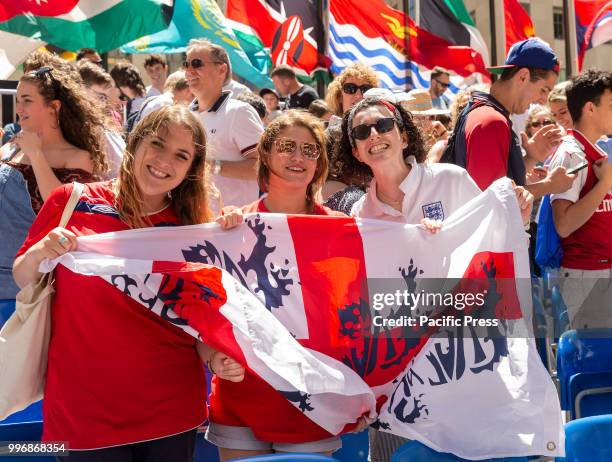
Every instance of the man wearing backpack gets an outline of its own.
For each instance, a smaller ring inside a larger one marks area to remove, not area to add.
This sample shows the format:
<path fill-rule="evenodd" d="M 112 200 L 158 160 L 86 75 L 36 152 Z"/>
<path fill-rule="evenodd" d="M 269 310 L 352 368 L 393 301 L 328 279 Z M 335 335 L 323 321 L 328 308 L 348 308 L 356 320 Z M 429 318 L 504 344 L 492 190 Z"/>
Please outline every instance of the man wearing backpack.
<path fill-rule="evenodd" d="M 612 131 L 612 72 L 589 70 L 573 78 L 566 91 L 568 107 L 575 127 L 569 130 L 554 155 L 551 166 L 562 166 L 569 170 L 582 166 L 572 187 L 564 193 L 551 195 L 553 217 L 556 229 L 560 236 L 563 253 L 560 272 L 561 293 L 567 308 L 570 325 L 574 328 L 612 327 L 612 165 L 608 162 L 606 154 L 595 144 L 600 137 Z"/>
<path fill-rule="evenodd" d="M 559 66 L 558 60 L 552 49 L 545 42 L 535 37 L 515 43 L 511 48 L 504 65 L 490 68 L 491 72 L 500 74 L 500 78 L 492 84 L 490 93 L 474 92 L 468 105 L 459 116 L 442 161 L 456 164 L 465 168 L 481 189 L 485 189 L 496 179 L 506 176 L 514 180 L 519 185 L 524 186 L 537 198 L 552 192 L 561 192 L 569 188 L 574 178 L 561 168 L 549 171 L 546 179 L 526 186 L 526 161 L 531 158 L 542 162 L 551 152 L 557 137 L 554 126 L 543 127 L 538 135 L 525 148 L 528 159 L 523 159 L 520 141 L 512 129 L 510 114 L 519 114 L 525 112 L 529 105 L 547 96 L 555 84 L 558 76 Z"/>

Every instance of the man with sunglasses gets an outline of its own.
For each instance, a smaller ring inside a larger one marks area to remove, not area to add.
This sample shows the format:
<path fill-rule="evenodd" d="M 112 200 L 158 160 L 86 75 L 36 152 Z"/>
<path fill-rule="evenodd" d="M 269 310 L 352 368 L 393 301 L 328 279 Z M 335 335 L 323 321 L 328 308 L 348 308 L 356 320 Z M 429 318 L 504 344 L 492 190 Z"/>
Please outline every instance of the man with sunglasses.
<path fill-rule="evenodd" d="M 319 96 L 315 89 L 299 82 L 293 69 L 286 65 L 279 65 L 271 72 L 271 78 L 276 88 L 280 94 L 286 97 L 285 109 L 308 109 L 313 100 L 319 99 Z"/>
<path fill-rule="evenodd" d="M 433 108 L 437 109 L 448 110 L 451 102 L 449 98 L 444 94 L 450 85 L 450 72 L 441 67 L 437 66 L 431 70 L 431 78 L 429 92 L 431 96 Z"/>
<path fill-rule="evenodd" d="M 257 156 L 256 148 L 263 130 L 263 124 L 255 109 L 248 104 L 231 98 L 232 92 L 222 90 L 231 80 L 231 66 L 228 55 L 224 48 L 205 39 L 194 39 L 189 42 L 187 50 L 187 58 L 184 64 L 185 76 L 190 89 L 196 98 L 191 108 L 199 117 L 207 133 L 207 159 L 211 164 L 214 184 L 220 192 L 223 205 L 241 206 L 256 201 L 259 191 L 256 180 L 255 164 Z"/>

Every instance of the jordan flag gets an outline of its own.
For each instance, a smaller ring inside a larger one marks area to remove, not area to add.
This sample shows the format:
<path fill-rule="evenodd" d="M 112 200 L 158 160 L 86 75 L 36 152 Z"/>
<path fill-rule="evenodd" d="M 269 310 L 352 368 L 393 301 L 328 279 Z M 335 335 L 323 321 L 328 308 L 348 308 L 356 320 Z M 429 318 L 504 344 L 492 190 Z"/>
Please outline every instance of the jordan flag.
<path fill-rule="evenodd" d="M 7 78 L 14 72 L 16 65 L 22 61 L 28 53 L 48 43 L 66 50 L 76 51 L 83 47 L 93 48 L 102 53 L 119 47 L 132 40 L 167 28 L 173 13 L 173 0 L 12 0 L 0 2 L 0 79 Z"/>
<path fill-rule="evenodd" d="M 328 58 L 317 53 L 317 43 L 323 43 L 323 24 L 317 13 L 314 1 L 252 0 L 228 0 L 226 17 L 243 47 L 247 51 L 250 44 L 255 45 L 260 43 L 269 50 L 272 63 L 274 67 L 284 64 L 291 66 L 299 75 L 310 76 L 314 71 L 328 69 Z"/>
<path fill-rule="evenodd" d="M 251 379 L 260 381 L 256 396 L 248 386 L 236 389 L 244 399 L 245 412 L 234 409 L 255 434 L 280 425 L 299 442 L 326 438 L 351 430 L 361 415 L 369 416 L 378 429 L 420 441 L 435 449 L 471 459 L 536 455 L 563 455 L 563 428 L 557 392 L 537 353 L 531 332 L 531 290 L 526 240 L 515 195 L 509 179 L 501 179 L 448 218 L 439 234 L 431 235 L 420 226 L 374 220 L 333 217 L 268 214 L 249 215 L 241 226 L 225 232 L 215 224 L 140 229 L 78 238 L 78 252 L 64 255 L 58 261 L 77 273 L 100 276 L 138 304 L 245 365 Z M 251 400 L 264 400 L 269 412 L 248 413 Z M 423 207 L 428 213 L 442 211 L 442 202 L 434 202 Z"/>

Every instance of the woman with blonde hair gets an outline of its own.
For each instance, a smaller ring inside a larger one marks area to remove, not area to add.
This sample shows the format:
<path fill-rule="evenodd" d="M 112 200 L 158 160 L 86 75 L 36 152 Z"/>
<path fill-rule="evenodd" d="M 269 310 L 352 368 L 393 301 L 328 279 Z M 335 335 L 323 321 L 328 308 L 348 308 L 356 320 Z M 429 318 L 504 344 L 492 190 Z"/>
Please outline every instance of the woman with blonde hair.
<path fill-rule="evenodd" d="M 244 369 L 228 357 L 205 346 L 178 328 L 165 321 L 120 290 L 119 285 L 130 291 L 130 278 L 115 277 L 113 285 L 101 278 L 77 274 L 60 265 L 55 270 L 55 295 L 52 302 L 51 339 L 49 344 L 43 416 L 43 441 L 65 441 L 70 443 L 70 461 L 192 461 L 196 430 L 206 419 L 206 387 L 201 357 L 209 362 L 217 375 L 228 380 L 241 380 Z M 64 185 L 50 193 L 18 254 L 13 270 L 16 282 L 22 287 L 39 278 L 38 267 L 43 260 L 57 257 L 77 248 L 77 236 L 119 231 L 135 228 L 197 224 L 212 220 L 206 205 L 205 169 L 206 141 L 204 129 L 194 115 L 184 106 L 169 106 L 147 116 L 138 124 L 130 137 L 118 179 L 85 185 L 74 211 L 65 228 L 58 227 L 61 214 L 73 190 L 73 185 Z M 226 218 L 222 225 L 231 225 Z"/>
<path fill-rule="evenodd" d="M 374 70 L 369 66 L 359 63 L 353 63 L 345 68 L 329 85 L 327 94 L 325 100 L 330 110 L 336 117 L 340 118 L 356 103 L 364 98 L 364 94 L 368 89 L 378 87 L 379 85 L 379 80 Z M 341 122 L 336 118 L 337 123 Z"/>
<path fill-rule="evenodd" d="M 330 453 L 340 447 L 340 439 L 333 436 L 314 423 L 269 385 L 256 376 L 247 372 L 242 383 L 235 383 L 214 379 L 210 401 L 210 423 L 206 436 L 207 440 L 219 447 L 220 459 L 224 461 L 236 458 L 276 452 L 323 452 Z M 242 213 L 275 213 L 326 216 L 346 216 L 320 205 L 317 198 L 327 175 L 328 164 L 323 124 L 312 115 L 299 111 L 289 111 L 273 120 L 265 130 L 258 144 L 258 182 L 261 190 L 266 192 L 267 196 L 241 208 Z M 238 209 L 228 207 L 225 211 L 235 213 Z M 304 440 L 310 441 L 305 443 L 295 443 Z M 261 416 L 266 416 L 264 423 Z"/>

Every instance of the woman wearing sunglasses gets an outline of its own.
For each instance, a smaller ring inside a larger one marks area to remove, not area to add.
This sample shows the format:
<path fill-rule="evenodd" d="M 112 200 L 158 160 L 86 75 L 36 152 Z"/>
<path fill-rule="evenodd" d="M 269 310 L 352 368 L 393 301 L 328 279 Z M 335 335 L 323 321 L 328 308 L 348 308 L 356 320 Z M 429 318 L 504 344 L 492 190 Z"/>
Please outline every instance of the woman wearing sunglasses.
<path fill-rule="evenodd" d="M 355 63 L 348 66 L 330 83 L 326 97 L 326 102 L 333 115 L 331 116 L 328 129 L 329 145 L 333 147 L 339 142 L 341 135 L 339 130 L 343 116 L 355 104 L 363 99 L 366 91 L 379 86 L 379 80 L 374 70 L 369 66 L 359 63 Z M 342 162 L 335 158 L 334 150 L 329 149 L 330 162 L 329 177 L 322 191 L 322 195 L 328 206 L 333 209 L 348 212 L 353 203 L 363 194 L 364 183 L 362 178 L 356 177 L 346 169 Z"/>
<path fill-rule="evenodd" d="M 236 458 L 276 452 L 323 452 L 330 453 L 340 447 L 340 439 L 331 435 L 314 423 L 276 391 L 264 382 L 247 371 L 243 382 L 237 383 L 214 379 L 210 401 L 210 423 L 206 436 L 209 441 L 219 447 L 220 460 L 224 461 Z M 260 189 L 268 193 L 265 197 L 241 208 L 243 212 L 346 216 L 320 205 L 317 201 L 317 196 L 327 174 L 328 165 L 323 124 L 312 115 L 299 111 L 289 111 L 273 120 L 264 131 L 258 145 L 258 180 Z M 294 443 L 307 439 L 308 443 Z M 227 207 L 224 211 L 229 212 L 232 208 Z"/>
<path fill-rule="evenodd" d="M 413 224 L 423 223 L 430 232 L 437 232 L 443 220 L 464 204 L 482 192 L 463 168 L 449 164 L 427 164 L 423 140 L 410 114 L 399 105 L 382 98 L 368 97 L 355 105 L 343 120 L 343 135 L 339 151 L 344 157 L 346 164 L 372 177 L 367 193 L 353 206 L 351 215 L 365 218 L 373 218 Z M 400 437 L 370 429 L 370 454 L 372 462 L 387 462 L 391 456 L 406 440 Z M 528 222 L 532 196 L 519 186 L 517 194 L 524 222 Z"/>

